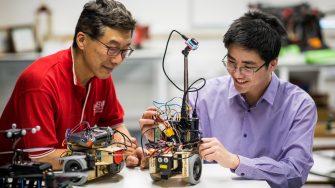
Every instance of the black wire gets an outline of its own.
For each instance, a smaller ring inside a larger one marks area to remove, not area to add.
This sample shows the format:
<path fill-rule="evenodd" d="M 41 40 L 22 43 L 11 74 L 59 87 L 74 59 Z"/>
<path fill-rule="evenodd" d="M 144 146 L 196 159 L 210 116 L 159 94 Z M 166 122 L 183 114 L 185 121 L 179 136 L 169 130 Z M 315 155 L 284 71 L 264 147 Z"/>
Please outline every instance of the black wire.
<path fill-rule="evenodd" d="M 197 102 L 198 95 L 198 91 L 203 88 L 206 84 L 206 79 L 202 78 L 200 78 L 198 79 L 191 84 L 184 93 L 183 97 L 182 106 L 181 113 L 185 113 L 181 115 L 183 116 L 182 117 L 184 116 L 185 118 L 186 108 L 186 97 L 187 93 L 192 92 L 197 92 L 197 96 L 196 101 Z M 200 81 L 203 80 L 203 82 L 204 82 L 202 86 L 198 88 L 192 87 L 193 85 L 199 81 Z M 194 89 L 192 91 L 192 88 L 196 88 Z M 196 108 L 196 104 L 195 102 L 195 106 Z"/>
<path fill-rule="evenodd" d="M 143 147 L 144 149 L 143 144 L 143 135 L 146 135 L 144 134 L 148 132 L 148 131 L 153 129 L 154 131 L 156 128 L 157 127 L 153 127 L 146 130 L 146 131 L 141 134 L 141 144 L 143 155 L 144 157 L 145 155 L 144 150 Z M 149 140 L 148 140 L 149 142 L 151 141 Z"/>
<path fill-rule="evenodd" d="M 176 32 L 181 35 L 178 31 L 174 30 L 172 30 L 169 35 L 166 45 L 162 61 L 162 65 L 163 71 L 168 80 L 179 90 L 182 91 L 184 90 L 182 89 L 175 84 L 172 80 L 167 74 L 165 68 L 165 58 L 167 51 L 170 39 L 174 31 L 175 32 Z"/>
<path fill-rule="evenodd" d="M 196 99 L 194 105 L 194 109 L 196 112 L 198 98 L 199 94 L 199 89 L 196 94 Z"/>
<path fill-rule="evenodd" d="M 185 39 L 185 36 L 176 30 L 172 30 L 169 35 L 166 45 L 164 52 L 163 58 L 162 61 L 162 65 L 163 71 L 165 75 L 168 79 L 178 90 L 183 91 L 185 90 L 182 89 L 173 82 L 171 78 L 167 75 L 165 68 L 165 59 L 167 51 L 171 36 L 172 36 L 173 32 L 176 32 L 177 33 Z"/>
<path fill-rule="evenodd" d="M 197 92 L 197 94 L 195 104 L 195 109 L 198 98 L 198 91 L 204 87 L 206 83 L 206 81 L 204 78 L 200 78 L 193 82 L 185 91 L 176 85 L 168 75 L 166 72 L 165 67 L 165 59 L 168 47 L 171 37 L 173 33 L 174 32 L 178 33 L 181 36 L 186 40 L 187 40 L 187 37 L 186 37 L 182 34 L 176 30 L 172 30 L 169 35 L 164 52 L 162 62 L 162 68 L 164 73 L 167 78 L 178 90 L 183 92 L 182 104 L 181 111 L 182 112 L 184 111 L 187 115 L 186 108 L 186 97 L 187 93 L 192 92 Z M 143 135 L 145 135 L 149 130 L 156 129 L 155 127 L 154 127 L 147 130 L 141 134 L 141 147 L 144 148 L 143 145 Z M 203 85 L 198 88 L 192 86 L 195 84 L 200 81 L 204 81 Z M 184 61 L 186 61 L 186 57 L 187 57 L 184 53 Z M 145 156 L 144 150 L 142 148 L 143 156 Z M 197 130 L 193 131 L 191 132 L 200 132 Z M 150 141 L 149 139 L 149 143 L 151 143 Z M 189 143 L 187 144 L 191 144 L 193 143 Z"/>
<path fill-rule="evenodd" d="M 179 90 L 183 92 L 184 92 L 182 102 L 181 114 L 183 118 L 184 117 L 187 116 L 186 107 L 186 96 L 188 92 L 193 92 L 198 91 L 205 86 L 206 82 L 207 81 L 203 78 L 201 78 L 195 81 L 188 87 L 186 91 L 185 91 L 175 84 L 172 80 L 168 75 L 166 72 L 165 67 L 165 59 L 167 51 L 171 36 L 172 36 L 173 32 L 175 32 L 179 34 L 181 36 L 186 40 L 187 38 L 182 34 L 176 30 L 172 30 L 169 35 L 164 52 L 163 58 L 162 61 L 162 65 L 163 71 L 168 80 Z M 205 81 L 204 82 L 204 83 L 201 87 L 197 89 L 191 90 L 192 86 L 192 85 L 201 80 Z M 198 97 L 198 93 L 197 95 L 196 102 L 197 102 Z M 195 106 L 196 108 L 196 104 L 195 102 Z M 185 57 L 184 60 L 185 62 Z"/>
<path fill-rule="evenodd" d="M 130 146 L 131 148 L 132 144 L 131 139 L 125 134 L 122 132 L 115 129 L 114 128 L 114 132 L 117 133 L 121 134 L 122 138 L 123 136 L 124 141 L 123 145 L 125 145 L 126 146 L 126 150 L 127 148 L 126 139 L 125 139 L 126 137 L 129 141 L 131 145 Z M 115 143 L 117 143 L 116 141 Z"/>

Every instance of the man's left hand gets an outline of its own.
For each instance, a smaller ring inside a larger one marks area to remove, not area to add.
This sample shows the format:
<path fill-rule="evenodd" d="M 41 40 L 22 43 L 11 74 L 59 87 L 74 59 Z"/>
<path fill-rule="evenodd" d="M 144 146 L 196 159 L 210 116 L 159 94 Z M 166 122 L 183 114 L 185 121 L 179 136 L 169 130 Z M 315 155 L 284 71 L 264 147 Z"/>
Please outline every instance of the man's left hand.
<path fill-rule="evenodd" d="M 136 149 L 132 150 L 132 153 L 129 153 L 126 159 L 126 166 L 129 167 L 133 167 L 140 166 L 141 170 L 142 169 L 148 168 L 148 159 L 144 157 L 143 152 L 145 152 L 147 153 L 147 151 L 146 149 L 143 151 L 141 147 L 137 147 Z"/>
<path fill-rule="evenodd" d="M 209 161 L 213 161 L 215 160 L 217 162 L 221 165 L 227 168 L 235 169 L 238 167 L 239 163 L 239 157 L 235 154 L 229 152 L 217 138 L 213 137 L 214 138 L 202 138 L 202 142 L 199 146 L 199 152 L 202 159 Z"/>

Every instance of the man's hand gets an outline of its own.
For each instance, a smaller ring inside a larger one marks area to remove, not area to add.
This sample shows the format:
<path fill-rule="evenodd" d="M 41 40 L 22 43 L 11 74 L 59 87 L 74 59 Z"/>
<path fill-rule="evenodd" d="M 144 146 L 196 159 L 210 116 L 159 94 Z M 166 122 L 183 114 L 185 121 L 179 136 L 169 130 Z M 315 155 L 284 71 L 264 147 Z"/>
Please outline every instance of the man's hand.
<path fill-rule="evenodd" d="M 133 167 L 138 166 L 139 160 L 137 157 L 136 153 L 137 143 L 136 139 L 134 137 L 130 137 L 130 138 L 125 140 L 125 143 L 127 147 L 127 150 L 125 151 L 126 159 L 126 166 L 129 167 Z"/>
<path fill-rule="evenodd" d="M 230 152 L 223 146 L 217 138 L 202 138 L 202 141 L 199 147 L 199 151 L 201 158 L 208 161 L 212 161 L 214 160 L 220 164 L 221 165 L 227 168 L 236 169 L 240 163 L 239 159 L 237 155 Z"/>
<path fill-rule="evenodd" d="M 149 107 L 143 114 L 141 118 L 139 119 L 139 123 L 142 134 L 149 140 L 153 141 L 154 139 L 154 130 L 152 128 L 156 127 L 154 126 L 155 122 L 153 118 L 154 115 L 157 115 L 157 109 L 154 107 Z M 152 129 L 153 130 L 148 130 L 151 129 Z"/>
<path fill-rule="evenodd" d="M 133 167 L 140 166 L 141 170 L 142 169 L 148 168 L 149 163 L 147 157 L 146 159 L 143 155 L 143 151 L 141 147 L 137 147 L 134 151 L 133 149 L 133 153 L 127 156 L 126 161 L 126 166 L 129 167 Z M 144 152 L 147 153 L 149 152 L 145 149 Z"/>
<path fill-rule="evenodd" d="M 129 137 L 129 139 L 127 139 L 126 138 L 125 143 L 129 151 L 130 150 L 131 151 L 136 149 L 138 146 L 138 144 L 136 138 L 132 137 Z"/>

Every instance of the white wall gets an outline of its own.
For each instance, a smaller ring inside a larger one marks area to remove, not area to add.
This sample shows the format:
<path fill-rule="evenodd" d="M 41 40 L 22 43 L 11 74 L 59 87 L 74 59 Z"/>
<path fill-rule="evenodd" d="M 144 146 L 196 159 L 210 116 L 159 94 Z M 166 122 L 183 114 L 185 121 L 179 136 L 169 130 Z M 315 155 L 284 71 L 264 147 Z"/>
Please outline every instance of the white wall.
<path fill-rule="evenodd" d="M 167 33 L 173 29 L 190 32 L 193 29 L 199 28 L 218 27 L 223 27 L 229 25 L 233 19 L 235 19 L 247 10 L 247 6 L 249 2 L 265 2 L 272 5 L 280 5 L 293 4 L 303 2 L 302 0 L 283 0 L 279 1 L 253 0 L 237 0 L 233 1 L 217 0 L 168 0 L 121 0 L 133 14 L 139 23 L 147 24 L 151 26 L 151 33 Z M 34 22 L 34 12 L 42 1 L 51 8 L 53 15 L 53 32 L 58 35 L 70 35 L 74 32 L 74 28 L 83 6 L 89 0 L 2 0 L 0 2 L 0 27 L 11 25 L 30 24 Z M 335 1 L 325 0 L 309 0 L 310 4 L 324 11 L 335 10 Z"/>

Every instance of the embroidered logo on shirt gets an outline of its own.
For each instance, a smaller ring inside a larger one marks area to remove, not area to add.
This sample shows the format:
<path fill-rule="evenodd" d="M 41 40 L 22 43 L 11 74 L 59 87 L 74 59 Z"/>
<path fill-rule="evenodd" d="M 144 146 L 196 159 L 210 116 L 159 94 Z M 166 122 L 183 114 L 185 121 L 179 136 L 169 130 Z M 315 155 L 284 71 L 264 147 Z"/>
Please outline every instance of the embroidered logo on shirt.
<path fill-rule="evenodd" d="M 103 112 L 104 107 L 105 103 L 105 100 L 101 101 L 97 101 L 94 105 L 93 107 L 94 115 L 97 113 L 99 113 Z"/>

